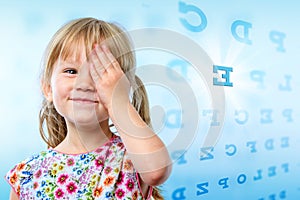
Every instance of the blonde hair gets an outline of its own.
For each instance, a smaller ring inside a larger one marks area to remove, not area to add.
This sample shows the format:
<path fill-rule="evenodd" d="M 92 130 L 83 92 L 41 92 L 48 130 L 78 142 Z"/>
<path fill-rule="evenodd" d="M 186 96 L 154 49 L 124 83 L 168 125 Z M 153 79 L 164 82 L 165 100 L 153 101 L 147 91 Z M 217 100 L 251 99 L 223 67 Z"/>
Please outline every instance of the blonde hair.
<path fill-rule="evenodd" d="M 80 47 L 79 42 L 83 42 L 86 49 L 86 55 L 89 55 L 92 49 L 94 44 L 98 44 L 104 41 L 116 58 L 122 69 L 126 75 L 133 89 L 132 103 L 144 121 L 151 127 L 151 124 L 147 94 L 142 82 L 135 74 L 135 55 L 133 51 L 130 39 L 123 29 L 118 25 L 93 18 L 81 18 L 79 19 L 73 20 L 61 27 L 54 35 L 48 45 L 44 56 L 43 69 L 41 76 L 42 85 L 50 85 L 50 82 L 55 62 L 60 58 L 64 60 Z M 63 141 L 67 133 L 66 123 L 63 117 L 58 113 L 53 104 L 53 103 L 44 98 L 42 103 L 42 107 L 39 114 L 39 119 L 40 123 L 39 127 L 41 138 L 47 143 L 48 147 L 54 148 Z M 159 189 L 154 186 L 153 197 L 159 200 L 164 198 L 159 193 Z M 45 125 L 47 129 L 47 133 L 44 131 Z"/>

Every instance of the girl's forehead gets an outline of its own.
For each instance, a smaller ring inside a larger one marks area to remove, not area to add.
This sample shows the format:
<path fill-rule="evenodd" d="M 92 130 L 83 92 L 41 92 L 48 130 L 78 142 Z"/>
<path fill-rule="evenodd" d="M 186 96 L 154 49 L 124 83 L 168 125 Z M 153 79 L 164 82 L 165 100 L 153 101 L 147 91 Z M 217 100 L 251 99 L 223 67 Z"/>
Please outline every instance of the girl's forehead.
<path fill-rule="evenodd" d="M 87 60 L 91 51 L 89 50 L 88 52 L 86 46 L 82 43 L 76 43 L 78 44 L 73 44 L 67 45 L 64 49 L 64 51 L 62 51 L 62 55 L 59 56 L 59 60 L 62 60 L 67 62 L 76 63 L 81 63 Z"/>

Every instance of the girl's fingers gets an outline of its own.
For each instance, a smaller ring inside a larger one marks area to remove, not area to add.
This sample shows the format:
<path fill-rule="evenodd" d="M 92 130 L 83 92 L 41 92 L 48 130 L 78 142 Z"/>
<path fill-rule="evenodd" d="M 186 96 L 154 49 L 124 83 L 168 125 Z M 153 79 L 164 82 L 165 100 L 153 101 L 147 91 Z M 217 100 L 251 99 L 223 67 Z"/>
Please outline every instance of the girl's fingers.
<path fill-rule="evenodd" d="M 94 50 L 91 54 L 91 60 L 93 64 L 94 69 L 98 75 L 99 77 L 99 75 L 102 76 L 105 71 L 105 69 L 102 63 L 99 58 L 98 53 L 95 51 Z"/>
<path fill-rule="evenodd" d="M 90 68 L 90 72 L 92 77 L 94 81 L 99 81 L 97 80 L 102 79 L 105 74 L 113 74 L 121 69 L 121 68 L 119 64 L 113 55 L 107 47 L 108 46 L 102 45 L 101 47 L 97 44 L 95 44 L 93 51 L 92 49 L 91 57 L 92 65 Z"/>
<path fill-rule="evenodd" d="M 96 55 L 97 53 L 98 58 L 102 64 L 102 66 L 106 69 L 104 70 L 108 70 L 109 71 L 112 66 L 112 64 L 107 56 L 107 55 L 103 48 L 101 48 L 97 45 L 96 45 L 95 49 Z"/>
<path fill-rule="evenodd" d="M 90 64 L 89 69 L 90 67 L 90 74 L 94 82 L 97 83 L 101 78 L 97 72 L 97 70 L 95 68 L 94 64 Z"/>
<path fill-rule="evenodd" d="M 109 63 L 110 63 L 110 67 L 111 66 L 115 69 L 120 69 L 120 66 L 113 54 L 111 52 L 106 45 L 102 45 L 102 49 L 104 52 Z"/>

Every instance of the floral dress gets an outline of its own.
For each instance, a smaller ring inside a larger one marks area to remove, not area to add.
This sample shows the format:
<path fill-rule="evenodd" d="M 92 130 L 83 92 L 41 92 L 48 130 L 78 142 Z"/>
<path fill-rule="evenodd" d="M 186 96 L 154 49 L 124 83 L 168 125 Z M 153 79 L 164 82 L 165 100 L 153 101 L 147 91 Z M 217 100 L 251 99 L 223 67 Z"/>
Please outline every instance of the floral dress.
<path fill-rule="evenodd" d="M 124 145 L 119 136 L 113 136 L 107 143 L 91 152 L 80 154 L 66 154 L 58 152 L 52 149 L 47 150 L 35 155 L 16 165 L 13 169 L 9 171 L 5 177 L 14 190 L 21 199 L 41 199 L 45 200 L 60 199 L 80 199 L 84 200 L 101 199 L 113 199 L 132 200 L 149 199 L 152 191 L 152 187 L 149 188 L 148 197 L 144 198 L 140 187 L 138 174 L 134 168 L 131 162 L 128 158 Z"/>

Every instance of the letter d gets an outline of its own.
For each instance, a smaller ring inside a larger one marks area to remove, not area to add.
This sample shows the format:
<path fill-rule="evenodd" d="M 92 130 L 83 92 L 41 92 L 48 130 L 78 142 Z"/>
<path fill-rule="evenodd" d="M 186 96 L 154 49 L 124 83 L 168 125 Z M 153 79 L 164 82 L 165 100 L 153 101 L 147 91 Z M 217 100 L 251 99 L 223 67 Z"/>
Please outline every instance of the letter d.
<path fill-rule="evenodd" d="M 231 28 L 231 32 L 233 36 L 237 41 L 250 45 L 252 44 L 252 42 L 249 38 L 249 29 L 252 28 L 252 24 L 241 20 L 237 20 L 233 22 Z M 237 32 L 237 28 L 239 27 L 243 28 L 243 33 L 239 34 Z"/>
<path fill-rule="evenodd" d="M 172 199 L 175 200 L 187 199 L 186 198 L 184 195 L 184 193 L 186 189 L 187 188 L 182 187 L 184 188 L 179 188 L 173 191 L 172 195 Z"/>

